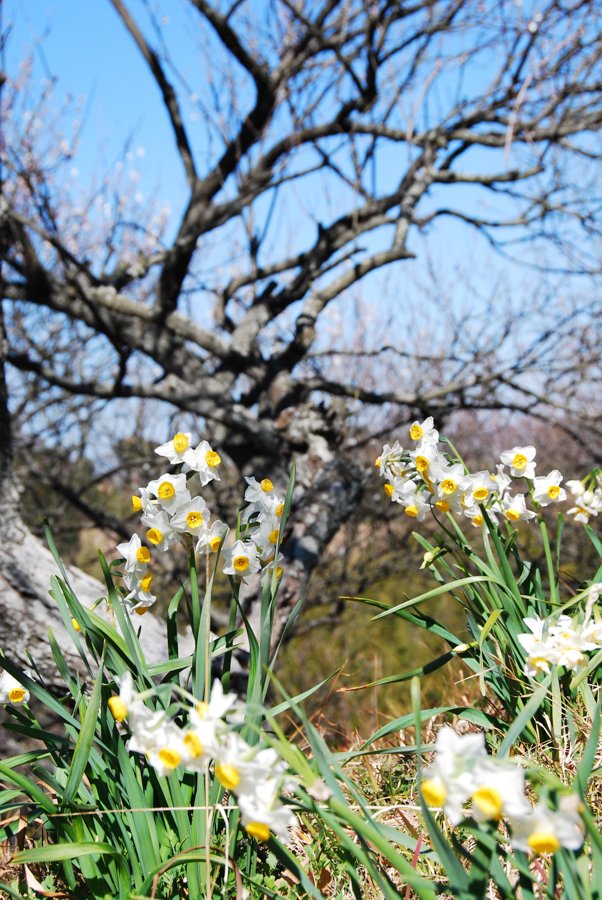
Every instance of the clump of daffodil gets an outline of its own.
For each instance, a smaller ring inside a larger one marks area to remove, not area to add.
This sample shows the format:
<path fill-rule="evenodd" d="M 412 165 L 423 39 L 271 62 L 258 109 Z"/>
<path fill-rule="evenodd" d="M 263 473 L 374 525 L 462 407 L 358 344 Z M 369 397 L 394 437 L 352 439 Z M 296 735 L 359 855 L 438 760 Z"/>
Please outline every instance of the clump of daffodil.
<path fill-rule="evenodd" d="M 511 525 L 535 518 L 540 508 L 565 501 L 568 495 L 562 484 L 563 476 L 557 469 L 544 476 L 536 476 L 536 448 L 531 445 L 519 446 L 503 451 L 494 471 L 482 470 L 471 474 L 455 457 L 451 457 L 439 440 L 439 434 L 431 416 L 423 421 L 416 420 L 409 427 L 409 436 L 415 445 L 405 450 L 397 440 L 392 444 L 385 444 L 374 464 L 385 481 L 384 490 L 391 501 L 400 504 L 408 517 L 423 520 L 429 511 L 437 514 L 450 513 L 470 520 L 476 528 L 485 525 L 484 510 L 492 523 L 504 520 Z M 576 506 L 569 510 L 576 520 L 585 522 L 602 509 L 602 483 L 588 488 L 581 482 L 570 481 L 566 483 L 576 499 Z M 528 507 L 528 500 L 535 508 Z"/>
<path fill-rule="evenodd" d="M 157 600 L 151 589 L 152 577 L 150 566 L 154 556 L 182 544 L 196 553 L 215 554 L 223 547 L 223 572 L 243 583 L 250 577 L 263 570 L 267 572 L 275 566 L 280 570 L 281 556 L 278 551 L 282 539 L 281 524 L 285 506 L 284 500 L 277 492 L 271 479 L 267 476 L 258 481 L 252 475 L 246 478 L 247 484 L 240 517 L 240 533 L 228 544 L 228 535 L 235 532 L 218 519 L 213 519 L 207 500 L 194 490 L 195 479 L 201 491 L 210 481 L 219 481 L 220 454 L 205 440 L 193 447 L 191 432 L 177 432 L 171 440 L 155 448 L 155 452 L 178 468 L 175 473 L 165 472 L 132 495 L 132 509 L 140 514 L 141 525 L 145 527 L 144 542 L 137 534 L 117 546 L 123 561 L 124 602 L 128 611 L 143 615 Z"/>

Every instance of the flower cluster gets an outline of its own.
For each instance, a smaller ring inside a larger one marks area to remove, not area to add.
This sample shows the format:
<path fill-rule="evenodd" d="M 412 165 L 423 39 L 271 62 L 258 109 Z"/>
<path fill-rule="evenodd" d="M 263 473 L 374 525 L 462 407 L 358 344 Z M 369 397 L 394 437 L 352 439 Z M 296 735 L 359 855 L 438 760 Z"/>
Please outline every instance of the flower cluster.
<path fill-rule="evenodd" d="M 517 635 L 517 639 L 528 654 L 525 664 L 525 674 L 533 678 L 542 673 L 549 673 L 551 665 L 561 666 L 572 671 L 582 667 L 587 660 L 586 652 L 602 649 L 602 625 L 596 605 L 602 592 L 602 584 L 593 584 L 590 589 L 583 619 L 566 615 L 544 619 L 539 617 L 525 618 L 524 623 L 529 628 L 529 632 Z"/>
<path fill-rule="evenodd" d="M 218 552 L 228 534 L 228 526 L 218 519 L 212 521 L 209 508 L 203 496 L 191 494 L 192 477 L 197 476 L 201 488 L 219 477 L 220 456 L 205 439 L 193 448 L 190 433 L 176 433 L 172 440 L 155 448 L 155 452 L 180 470 L 175 474 L 165 473 L 150 482 L 132 497 L 133 509 L 141 513 L 141 523 L 146 529 L 146 542 L 156 550 L 165 551 L 180 541 L 188 542 L 198 552 Z M 244 527 L 243 535 L 230 547 L 224 549 L 224 572 L 242 582 L 265 565 L 275 562 L 276 548 L 280 540 L 280 522 L 285 503 L 275 492 L 272 482 L 267 477 L 260 482 L 251 477 L 246 479 L 245 506 L 241 519 Z M 146 612 L 156 599 L 151 590 L 152 577 L 150 573 L 151 551 L 135 533 L 129 541 L 119 544 L 117 549 L 124 561 L 124 582 L 128 592 L 125 598 L 128 608 L 139 614 Z"/>
<path fill-rule="evenodd" d="M 598 473 L 589 486 L 582 481 L 576 480 L 568 481 L 566 484 L 573 496 L 575 504 L 568 512 L 573 515 L 576 521 L 584 523 L 588 522 L 590 517 L 598 515 L 602 510 L 602 475 Z"/>
<path fill-rule="evenodd" d="M 536 449 L 532 446 L 516 446 L 502 453 L 495 472 L 484 470 L 474 473 L 468 472 L 462 463 L 449 458 L 440 448 L 439 433 L 434 427 L 433 418 L 429 417 L 422 422 L 414 421 L 410 427 L 410 437 L 415 446 L 404 450 L 399 441 L 385 445 L 375 463 L 381 476 L 385 478 L 385 491 L 392 501 L 401 504 L 409 517 L 422 520 L 433 507 L 441 512 L 449 512 L 466 517 L 477 527 L 483 525 L 483 507 L 491 521 L 497 522 L 501 518 L 513 523 L 534 518 L 538 513 L 526 505 L 529 497 L 536 509 L 566 500 L 567 494 L 562 486 L 563 476 L 557 469 L 544 476 L 536 476 Z M 595 505 L 593 491 L 583 491 L 589 499 L 581 505 L 593 514 Z M 526 490 L 514 490 L 519 478 L 526 479 Z M 602 509 L 602 489 L 599 502 Z M 582 484 L 570 481 L 569 485 Z"/>
<path fill-rule="evenodd" d="M 504 817 L 511 829 L 511 845 L 516 849 L 538 854 L 554 852 L 562 847 L 575 850 L 582 846 L 584 838 L 578 798 L 574 795 L 563 798 L 560 811 L 552 810 L 542 799 L 533 807 L 525 794 L 524 771 L 516 760 L 497 760 L 487 754 L 483 733 L 460 735 L 445 725 L 438 733 L 433 764 L 424 771 L 420 789 L 425 802 L 430 806 L 443 808 L 452 825 L 456 825 L 465 817 L 464 805 L 471 802 L 470 815 L 479 821 L 499 821 Z"/>
<path fill-rule="evenodd" d="M 162 709 L 153 711 L 144 704 L 152 690 L 140 694 L 134 691 L 131 674 L 127 671 L 120 681 L 120 693 L 109 698 L 108 705 L 117 723 L 126 721 L 131 734 L 127 746 L 129 751 L 143 754 L 160 776 L 166 776 L 180 766 L 191 771 L 205 771 L 211 764 L 216 778 L 226 791 L 236 796 L 243 826 L 249 835 L 260 841 L 267 841 L 272 833 L 285 843 L 288 837 L 288 830 L 296 821 L 293 813 L 280 799 L 283 792 L 291 789 L 292 785 L 286 774 L 286 767 L 276 750 L 249 745 L 234 728 L 242 718 L 243 710 L 235 694 L 224 694 L 220 681 L 214 681 L 209 701 L 197 701 L 189 695 L 181 710 L 186 724 L 181 726 Z"/>

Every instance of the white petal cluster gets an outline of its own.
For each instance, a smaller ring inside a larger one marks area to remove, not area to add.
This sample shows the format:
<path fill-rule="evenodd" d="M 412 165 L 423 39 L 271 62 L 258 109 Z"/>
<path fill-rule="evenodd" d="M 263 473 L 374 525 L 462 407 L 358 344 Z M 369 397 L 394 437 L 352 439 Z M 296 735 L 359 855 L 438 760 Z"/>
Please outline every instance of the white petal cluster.
<path fill-rule="evenodd" d="M 512 832 L 511 844 L 514 849 L 536 854 L 553 853 L 562 848 L 570 850 L 579 850 L 584 843 L 584 829 L 582 820 L 579 814 L 580 801 L 577 795 L 569 795 L 561 799 L 559 811 L 551 810 L 546 803 L 541 801 L 526 814 L 514 816 L 509 820 Z"/>
<path fill-rule="evenodd" d="M 249 835 L 259 841 L 266 841 L 273 835 L 283 842 L 288 841 L 289 830 L 296 822 L 294 814 L 281 800 L 281 795 L 292 787 L 285 764 L 275 749 L 249 745 L 234 728 L 244 717 L 243 709 L 234 693 L 224 694 L 220 681 L 214 682 L 208 703 L 204 701 L 180 705 L 186 724 L 180 726 L 164 710 L 152 711 L 145 705 L 146 694 L 137 694 L 133 689 L 131 674 L 126 673 L 121 680 L 119 694 L 110 698 L 109 707 L 117 722 L 127 722 L 131 735 L 127 745 L 129 751 L 144 755 L 159 776 L 167 776 L 179 767 L 194 771 L 200 771 L 212 766 L 216 778 L 224 789 L 235 796 L 241 813 L 242 824 Z"/>
<path fill-rule="evenodd" d="M 374 464 L 385 480 L 384 490 L 393 502 L 399 503 L 410 518 L 424 519 L 429 511 L 449 513 L 468 518 L 476 528 L 485 523 L 484 509 L 490 520 L 497 523 L 500 518 L 512 524 L 535 518 L 539 508 L 566 500 L 567 492 L 561 485 L 564 477 L 557 469 L 544 476 L 536 476 L 536 448 L 531 445 L 513 447 L 503 452 L 494 472 L 484 470 L 474 473 L 467 471 L 464 465 L 453 458 L 440 446 L 439 433 L 434 427 L 433 418 L 429 417 L 421 422 L 417 420 L 411 424 L 409 431 L 414 447 L 405 450 L 398 441 L 384 446 Z M 579 492 L 578 507 L 570 511 L 578 520 L 585 521 L 602 508 L 602 485 L 595 491 L 586 491 L 581 482 L 568 482 L 567 487 Z M 519 478 L 526 479 L 528 490 L 516 491 L 514 486 Z M 536 510 L 527 506 L 530 498 Z"/>
<path fill-rule="evenodd" d="M 467 814 L 480 821 L 506 819 L 511 831 L 511 843 L 514 848 L 537 854 L 553 853 L 562 847 L 575 850 L 581 847 L 584 837 L 584 830 L 579 811 L 579 798 L 575 795 L 563 797 L 559 811 L 552 810 L 542 799 L 534 807 L 526 796 L 524 771 L 518 760 L 498 760 L 487 755 L 483 733 L 459 735 L 448 726 L 444 726 L 438 733 L 435 749 L 435 758 L 431 766 L 424 771 L 420 789 L 425 802 L 430 806 L 443 808 L 451 824 L 457 826 Z M 470 802 L 470 810 L 465 809 Z"/>
<path fill-rule="evenodd" d="M 219 479 L 220 456 L 205 439 L 192 448 L 190 433 L 178 432 L 170 441 L 155 448 L 156 453 L 179 468 L 175 473 L 165 472 L 132 495 L 132 504 L 146 530 L 145 539 L 153 550 L 165 551 L 182 542 L 190 549 L 194 545 L 196 553 L 215 553 L 223 546 L 224 573 L 242 582 L 267 566 L 279 564 L 281 557 L 276 558 L 276 549 L 281 540 L 280 527 L 285 501 L 275 493 L 272 481 L 266 477 L 260 482 L 248 476 L 241 521 L 243 526 L 240 538 L 230 547 L 223 545 L 230 529 L 221 520 L 211 520 L 211 512 L 205 499 L 191 490 L 195 477 L 202 488 L 211 481 Z M 151 551 L 135 534 L 129 541 L 119 544 L 117 549 L 124 561 L 123 581 L 127 591 L 124 600 L 128 610 L 143 615 L 157 599 L 151 591 L 152 576 L 149 570 Z"/>
<path fill-rule="evenodd" d="M 568 510 L 569 514 L 574 516 L 575 520 L 583 523 L 587 523 L 591 517 L 595 517 L 602 512 L 602 476 L 598 475 L 593 483 L 589 487 L 582 481 L 575 480 L 567 481 L 566 485 L 573 496 L 574 506 Z"/>
<path fill-rule="evenodd" d="M 562 615 L 545 619 L 537 617 L 528 617 L 523 620 L 529 631 L 518 635 L 517 639 L 527 654 L 524 671 L 529 677 L 534 678 L 541 674 L 550 672 L 550 666 L 563 666 L 566 670 L 575 671 L 587 663 L 587 652 L 602 649 L 602 622 L 596 606 L 600 592 L 600 585 L 596 584 L 590 589 L 588 602 L 583 619 Z"/>

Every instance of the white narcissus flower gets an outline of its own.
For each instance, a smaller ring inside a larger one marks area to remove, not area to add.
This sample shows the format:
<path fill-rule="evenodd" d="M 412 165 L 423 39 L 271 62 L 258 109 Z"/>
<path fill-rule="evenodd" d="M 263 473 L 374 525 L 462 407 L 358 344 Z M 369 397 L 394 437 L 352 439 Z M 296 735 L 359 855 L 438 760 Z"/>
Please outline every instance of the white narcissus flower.
<path fill-rule="evenodd" d="M 399 442 L 395 441 L 393 445 L 385 444 L 380 454 L 375 461 L 374 466 L 379 469 L 380 476 L 389 478 L 401 476 L 404 472 L 404 468 L 401 464 L 403 449 Z"/>
<path fill-rule="evenodd" d="M 116 549 L 125 560 L 125 571 L 128 573 L 135 573 L 139 575 L 143 574 L 151 560 L 151 555 L 149 549 L 143 546 L 141 540 L 138 535 L 134 534 L 128 542 L 124 542 L 119 544 Z"/>
<path fill-rule="evenodd" d="M 512 495 L 506 494 L 502 497 L 501 510 L 506 519 L 513 522 L 528 520 L 536 516 L 535 512 L 526 508 L 525 494 L 518 494 Z"/>
<path fill-rule="evenodd" d="M 261 559 L 265 560 L 273 557 L 280 535 L 280 519 L 269 517 L 260 520 L 259 528 L 253 531 L 253 540 L 256 545 L 261 551 Z"/>
<path fill-rule="evenodd" d="M 533 485 L 533 498 L 542 506 L 546 506 L 554 502 L 563 502 L 567 496 L 566 491 L 560 487 L 563 477 L 558 470 L 554 470 L 546 476 L 538 477 L 534 478 Z"/>
<path fill-rule="evenodd" d="M 198 536 L 204 526 L 206 527 L 210 518 L 210 511 L 205 501 L 200 497 L 195 497 L 178 507 L 170 520 L 171 527 L 179 532 L 188 533 L 194 536 Z"/>
<path fill-rule="evenodd" d="M 534 478 L 535 472 L 535 465 L 536 447 L 529 445 L 524 447 L 516 446 L 510 450 L 502 452 L 500 458 L 502 463 L 509 466 L 512 477 L 525 477 L 530 479 Z"/>
<path fill-rule="evenodd" d="M 259 503 L 261 506 L 266 500 L 266 496 L 273 492 L 273 482 L 268 478 L 264 478 L 260 483 L 253 476 L 244 478 L 247 484 L 244 496 L 244 500 L 249 503 Z"/>
<path fill-rule="evenodd" d="M 409 517 L 421 522 L 430 511 L 430 505 L 426 497 L 424 492 L 416 490 L 415 485 L 411 482 L 406 482 L 406 486 L 402 495 L 399 497 L 398 502 L 403 506 L 405 514 Z"/>
<path fill-rule="evenodd" d="M 416 469 L 424 479 L 434 480 L 436 471 L 446 464 L 445 457 L 439 453 L 436 443 L 422 440 L 413 451 L 409 451 L 409 456 L 413 461 Z"/>
<path fill-rule="evenodd" d="M 218 680 L 214 680 L 208 701 L 199 701 L 190 711 L 190 721 L 195 725 L 208 722 L 216 722 L 234 715 L 236 721 L 242 718 L 242 706 L 235 692 L 224 693 L 222 683 Z"/>
<path fill-rule="evenodd" d="M 140 512 L 146 510 L 147 506 L 153 502 L 148 492 L 147 488 L 138 488 L 138 494 L 131 495 L 131 500 L 132 510 L 135 512 Z"/>
<path fill-rule="evenodd" d="M 290 809 L 281 802 L 280 795 L 283 789 L 282 779 L 277 777 L 267 778 L 263 777 L 256 784 L 252 791 L 236 795 L 241 814 L 242 824 L 248 834 L 260 842 L 267 841 L 273 833 L 282 843 L 287 843 L 289 839 L 289 829 L 296 824 L 296 817 Z"/>
<path fill-rule="evenodd" d="M 274 749 L 270 748 L 259 750 L 250 746 L 242 739 L 238 733 L 231 731 L 225 735 L 216 753 L 215 768 L 215 775 L 220 783 L 226 790 L 234 792 L 239 799 L 244 794 L 253 793 L 259 782 L 276 772 L 281 764 L 280 757 Z"/>
<path fill-rule="evenodd" d="M 413 490 L 417 487 L 414 482 L 404 476 L 396 476 L 385 482 L 384 487 L 385 494 L 389 497 L 392 502 L 401 502 L 400 499 L 406 491 Z"/>
<path fill-rule="evenodd" d="M 198 553 L 202 551 L 209 551 L 213 553 L 217 552 L 224 539 L 228 531 L 228 526 L 220 520 L 216 520 L 209 528 L 202 528 L 199 533 L 195 551 Z"/>
<path fill-rule="evenodd" d="M 134 576 L 128 576 L 124 579 L 130 592 L 124 597 L 124 602 L 129 604 L 129 609 L 139 615 L 144 615 L 156 601 L 156 596 L 151 593 L 150 589 L 152 578 L 152 574 L 148 573 L 138 579 Z"/>
<path fill-rule="evenodd" d="M 436 489 L 438 498 L 448 502 L 453 503 L 454 498 L 460 499 L 469 483 L 463 467 L 459 462 L 451 465 L 435 463 L 433 467 L 433 479 L 437 484 Z"/>
<path fill-rule="evenodd" d="M 204 440 L 194 449 L 190 448 L 185 451 L 184 456 L 184 460 L 191 470 L 197 472 L 202 486 L 204 486 L 213 480 L 220 480 L 218 468 L 221 463 L 221 458 L 219 454 L 213 450 L 208 441 Z"/>
<path fill-rule="evenodd" d="M 167 458 L 172 465 L 180 464 L 184 462 L 184 454 L 190 448 L 191 433 L 183 433 L 179 432 L 174 435 L 172 440 L 155 448 L 155 453 L 159 455 Z"/>
<path fill-rule="evenodd" d="M 580 849 L 584 841 L 584 830 L 582 820 L 578 812 L 579 800 L 575 797 L 564 798 L 558 811 L 551 810 L 542 800 L 526 815 L 508 817 L 511 830 L 511 846 L 515 849 L 540 855 L 555 852 L 561 848 L 572 850 Z"/>
<path fill-rule="evenodd" d="M 134 691 L 131 671 L 127 670 L 120 678 L 115 679 L 120 686 L 119 694 L 111 696 L 108 701 L 108 705 L 111 712 L 116 721 L 123 722 L 128 716 L 130 727 L 137 718 L 143 718 L 148 711 L 145 706 L 138 693 Z"/>
<path fill-rule="evenodd" d="M 232 547 L 225 551 L 225 564 L 222 571 L 226 574 L 235 575 L 243 580 L 248 576 L 260 570 L 260 565 L 258 549 L 253 541 L 247 541 L 237 540 Z"/>
<path fill-rule="evenodd" d="M 422 441 L 435 444 L 439 441 L 439 433 L 434 427 L 434 422 L 433 417 L 427 417 L 422 423 L 417 420 L 411 423 L 409 430 L 410 437 L 414 442 Z"/>
<path fill-rule="evenodd" d="M 176 475 L 165 473 L 158 478 L 152 481 L 147 485 L 147 489 L 150 494 L 156 497 L 159 505 L 165 511 L 173 514 L 178 508 L 186 503 L 192 498 L 186 486 L 186 475 L 183 473 Z"/>
<path fill-rule="evenodd" d="M 518 765 L 512 762 L 501 762 L 488 758 L 479 762 L 473 773 L 473 787 L 471 795 L 473 816 L 478 820 L 498 820 L 503 816 L 518 816 L 526 814 L 530 809 L 530 804 L 525 794 L 524 777 L 524 772 Z"/>
<path fill-rule="evenodd" d="M 181 533 L 177 531 L 172 527 L 170 517 L 164 510 L 160 510 L 147 508 L 141 519 L 141 523 L 147 527 L 146 538 L 152 545 L 164 551 L 168 550 L 171 546 L 179 542 L 181 538 Z"/>
<path fill-rule="evenodd" d="M 7 671 L 5 669 L 0 676 L 0 703 L 3 704 L 9 703 L 14 705 L 18 705 L 29 702 L 30 697 L 30 693 L 22 684 Z"/>
<path fill-rule="evenodd" d="M 582 481 L 572 480 L 565 483 L 571 492 L 576 502 L 575 506 L 568 510 L 568 514 L 574 516 L 575 521 L 587 524 L 591 516 L 597 516 L 602 510 L 602 492 L 599 487 L 594 490 L 587 489 Z"/>
<path fill-rule="evenodd" d="M 466 476 L 468 482 L 465 488 L 466 494 L 465 503 L 471 503 L 482 504 L 487 502 L 492 492 L 496 491 L 498 487 L 496 480 L 494 480 L 489 472 L 485 470 Z"/>

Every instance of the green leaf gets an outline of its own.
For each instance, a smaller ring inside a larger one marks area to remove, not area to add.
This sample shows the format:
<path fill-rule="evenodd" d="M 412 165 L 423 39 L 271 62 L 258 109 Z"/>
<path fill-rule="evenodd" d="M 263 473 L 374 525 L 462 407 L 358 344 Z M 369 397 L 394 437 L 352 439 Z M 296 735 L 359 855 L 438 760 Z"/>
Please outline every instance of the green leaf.
<path fill-rule="evenodd" d="M 52 862 L 68 860 L 76 860 L 80 857 L 99 854 L 119 857 L 119 851 L 107 843 L 95 842 L 72 842 L 41 846 L 19 852 L 12 857 L 11 862 L 15 864 L 26 864 L 42 862 Z"/>
<path fill-rule="evenodd" d="M 508 729 L 498 752 L 498 756 L 502 757 L 507 755 L 511 747 L 520 736 L 525 728 L 542 704 L 547 694 L 550 683 L 550 677 L 548 676 L 527 702 L 522 710 Z"/>
<path fill-rule="evenodd" d="M 486 582 L 493 583 L 497 583 L 504 588 L 504 583 L 496 581 L 489 576 L 468 576 L 468 577 L 452 581 L 441 585 L 416 597 L 390 608 L 373 618 L 376 620 L 395 613 L 398 611 L 423 602 L 446 593 L 451 593 L 455 590 L 474 584 Z"/>
<path fill-rule="evenodd" d="M 94 737 L 99 714 L 103 671 L 104 653 L 100 661 L 100 666 L 90 698 L 79 735 L 74 749 L 72 761 L 67 781 L 63 795 L 63 803 L 67 805 L 71 804 L 76 793 L 79 789 L 88 760 Z"/>
<path fill-rule="evenodd" d="M 586 796 L 588 780 L 591 776 L 599 746 L 599 742 L 601 722 L 601 715 L 600 704 L 598 704 L 592 723 L 591 732 L 589 736 L 580 761 L 576 771 L 574 783 L 576 789 L 584 800 Z"/>
<path fill-rule="evenodd" d="M 337 675 L 340 669 L 336 669 L 333 673 L 320 682 L 303 692 L 269 709 L 266 713 L 271 716 L 276 716 L 287 710 L 291 709 L 294 705 L 302 702 L 321 688 Z"/>
<path fill-rule="evenodd" d="M 492 727 L 492 720 L 484 712 L 468 707 L 438 707 L 420 711 L 421 723 L 444 713 L 451 713 L 488 729 Z M 413 713 L 408 713 L 383 726 L 364 743 L 360 749 L 363 750 L 379 739 L 386 736 L 392 732 L 411 727 L 415 724 L 415 718 Z"/>

